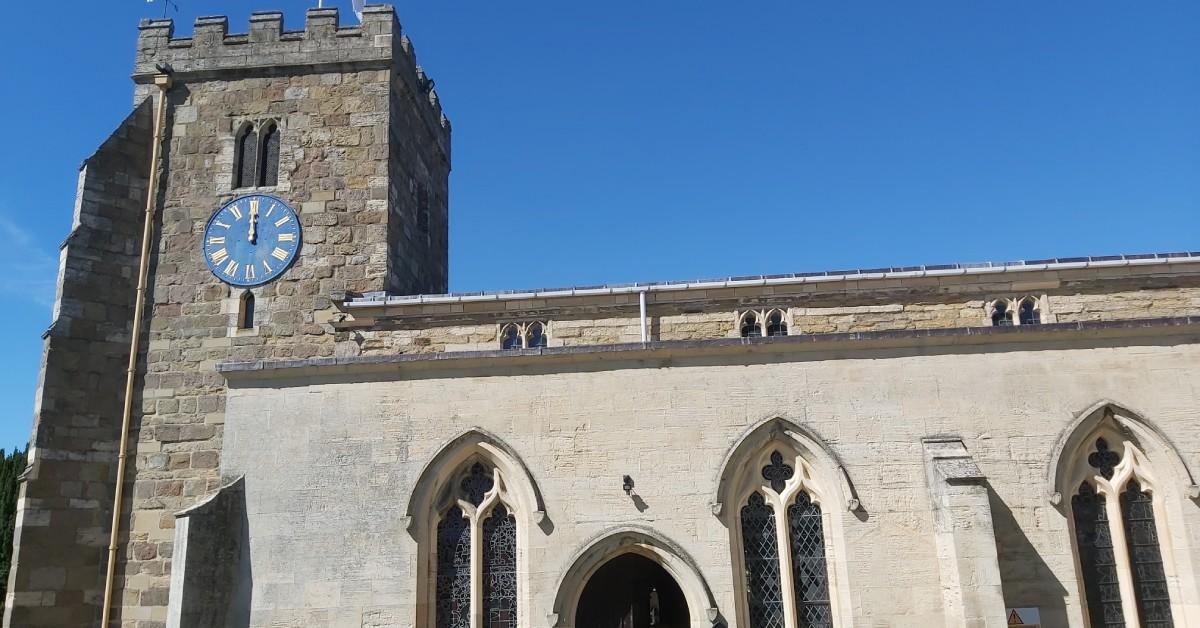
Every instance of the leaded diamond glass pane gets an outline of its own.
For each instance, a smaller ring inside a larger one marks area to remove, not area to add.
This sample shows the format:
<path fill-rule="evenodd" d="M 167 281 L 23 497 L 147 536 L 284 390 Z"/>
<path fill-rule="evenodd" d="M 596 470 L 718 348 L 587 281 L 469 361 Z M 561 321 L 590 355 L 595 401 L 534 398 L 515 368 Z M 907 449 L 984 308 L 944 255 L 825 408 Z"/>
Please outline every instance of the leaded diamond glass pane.
<path fill-rule="evenodd" d="M 470 622 L 471 555 L 470 524 L 458 507 L 452 507 L 438 524 L 437 532 L 436 619 L 438 628 L 470 628 Z"/>
<path fill-rule="evenodd" d="M 760 493 L 754 492 L 741 511 L 741 523 L 747 586 L 748 607 L 750 628 L 784 628 L 784 614 L 775 515 Z"/>
<path fill-rule="evenodd" d="M 1124 628 L 1125 624 L 1114 555 L 1113 544 L 1105 507 L 1105 496 L 1096 493 L 1092 485 L 1085 482 L 1080 487 L 1078 494 L 1072 498 L 1072 509 L 1075 522 L 1075 529 L 1090 628 Z"/>
<path fill-rule="evenodd" d="M 1165 575 L 1155 523 L 1152 498 L 1150 494 L 1142 491 L 1139 482 L 1132 480 L 1120 497 L 1121 510 L 1132 569 L 1137 608 L 1142 628 L 1174 628 Z"/>
<path fill-rule="evenodd" d="M 804 628 L 832 628 L 832 622 L 821 510 L 819 505 L 812 502 L 808 494 L 801 492 L 787 510 L 789 538 L 793 573 L 793 585 L 799 623 Z"/>
<path fill-rule="evenodd" d="M 475 463 L 470 469 L 468 475 L 462 480 L 461 485 L 464 498 L 473 505 L 477 506 L 482 503 L 484 496 L 494 487 L 494 479 L 491 472 L 479 463 Z"/>
<path fill-rule="evenodd" d="M 514 628 L 517 624 L 516 536 L 516 521 L 503 505 L 498 505 L 483 525 L 483 542 L 484 628 Z"/>

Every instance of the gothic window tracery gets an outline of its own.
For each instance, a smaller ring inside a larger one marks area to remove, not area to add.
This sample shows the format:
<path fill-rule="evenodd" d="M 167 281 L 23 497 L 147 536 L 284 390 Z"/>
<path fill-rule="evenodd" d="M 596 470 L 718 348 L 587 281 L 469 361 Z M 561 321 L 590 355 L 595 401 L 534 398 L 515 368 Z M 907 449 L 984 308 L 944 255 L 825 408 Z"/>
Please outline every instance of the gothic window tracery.
<path fill-rule="evenodd" d="M 994 303 L 991 318 L 992 326 L 1010 326 L 1014 323 L 1012 313 L 1006 300 L 999 300 Z"/>
<path fill-rule="evenodd" d="M 739 517 L 747 613 L 750 628 L 834 628 L 826 551 L 825 527 L 819 495 L 816 491 L 811 470 L 799 455 L 780 448 L 771 448 L 761 460 L 747 496 L 743 498 Z M 780 548 L 779 542 L 787 542 L 786 547 Z"/>
<path fill-rule="evenodd" d="M 517 522 L 499 470 L 482 460 L 476 460 L 464 466 L 450 484 L 449 502 L 438 523 L 434 545 L 435 557 L 435 628 L 516 628 L 518 615 Z"/>
<path fill-rule="evenodd" d="M 1143 453 L 1134 443 L 1115 434 L 1106 433 L 1088 440 L 1088 450 L 1079 456 L 1081 482 L 1071 500 L 1071 512 L 1083 594 L 1090 628 L 1173 628 L 1169 589 L 1158 533 L 1154 484 Z"/>
<path fill-rule="evenodd" d="M 499 338 L 502 349 L 509 350 L 529 348 L 543 348 L 548 346 L 549 335 L 547 324 L 539 320 L 526 323 L 507 323 L 501 326 Z"/>
<path fill-rule="evenodd" d="M 1040 308 L 1036 298 L 1029 297 L 1022 299 L 1019 306 L 1018 319 L 1020 325 L 1032 325 L 1041 323 Z"/>
<path fill-rule="evenodd" d="M 760 337 L 763 335 L 761 326 L 759 324 L 757 313 L 752 311 L 748 311 L 741 316 L 739 327 L 740 336 L 744 338 Z"/>
<path fill-rule="evenodd" d="M 788 326 L 784 314 L 781 310 L 773 310 L 768 315 L 766 321 L 766 336 L 771 337 L 788 335 Z"/>

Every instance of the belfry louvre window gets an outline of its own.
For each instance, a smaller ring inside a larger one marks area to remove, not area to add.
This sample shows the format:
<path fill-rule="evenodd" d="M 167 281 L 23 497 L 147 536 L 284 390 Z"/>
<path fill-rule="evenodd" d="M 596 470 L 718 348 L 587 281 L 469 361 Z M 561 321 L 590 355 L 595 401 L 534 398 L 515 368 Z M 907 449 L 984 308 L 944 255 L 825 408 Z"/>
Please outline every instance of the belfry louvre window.
<path fill-rule="evenodd" d="M 442 513 L 436 528 L 435 559 L 435 628 L 469 628 L 473 625 L 489 628 L 514 628 L 517 624 L 517 524 L 498 470 L 475 461 L 461 472 L 452 489 L 451 502 Z"/>
<path fill-rule="evenodd" d="M 1086 458 L 1087 472 L 1071 500 L 1071 512 L 1089 628 L 1170 628 L 1174 626 L 1156 519 L 1155 500 L 1159 498 L 1154 491 L 1142 452 L 1130 441 L 1122 441 L 1113 433 L 1094 438 Z"/>
<path fill-rule="evenodd" d="M 272 120 L 258 125 L 251 123 L 244 123 L 235 137 L 234 150 L 234 171 L 233 188 L 264 187 L 278 185 L 278 177 L 280 146 L 280 130 L 278 124 Z"/>
<path fill-rule="evenodd" d="M 773 450 L 759 471 L 761 481 L 742 503 L 739 521 L 742 546 L 746 604 L 750 628 L 830 628 L 834 626 L 830 598 L 825 533 L 820 501 L 810 488 L 811 475 L 797 457 L 786 457 L 778 450 Z M 786 539 L 788 547 L 779 548 L 777 539 Z"/>

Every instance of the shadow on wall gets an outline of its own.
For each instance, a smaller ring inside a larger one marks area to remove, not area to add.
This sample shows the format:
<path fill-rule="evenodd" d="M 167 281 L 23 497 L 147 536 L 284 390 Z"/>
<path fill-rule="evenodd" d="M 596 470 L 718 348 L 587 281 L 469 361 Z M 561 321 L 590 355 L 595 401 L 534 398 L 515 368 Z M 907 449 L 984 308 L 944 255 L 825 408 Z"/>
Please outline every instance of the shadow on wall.
<path fill-rule="evenodd" d="M 182 548 L 182 565 L 176 564 L 175 569 L 183 569 L 182 573 L 172 573 L 172 608 L 177 605 L 178 623 L 168 621 L 168 626 L 242 628 L 249 626 L 253 577 L 250 560 L 248 521 L 245 496 L 244 478 L 240 477 L 219 489 L 211 498 L 180 514 L 176 529 L 176 556 Z"/>
<path fill-rule="evenodd" d="M 1066 604 L 1067 591 L 1041 557 L 1021 528 L 1011 510 L 989 486 L 988 493 L 992 512 L 1003 595 L 1007 607 L 1036 607 L 1040 609 L 1042 626 L 1048 628 L 1069 626 Z"/>

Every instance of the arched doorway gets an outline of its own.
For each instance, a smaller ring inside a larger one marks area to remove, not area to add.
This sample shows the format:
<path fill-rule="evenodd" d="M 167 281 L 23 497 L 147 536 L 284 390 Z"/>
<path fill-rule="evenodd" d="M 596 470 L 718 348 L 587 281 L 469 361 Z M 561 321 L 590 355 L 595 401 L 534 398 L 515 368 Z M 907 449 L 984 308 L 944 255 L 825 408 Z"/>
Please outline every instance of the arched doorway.
<path fill-rule="evenodd" d="M 635 553 L 624 553 L 601 565 L 589 579 L 581 594 L 575 616 L 577 628 L 687 628 L 690 624 L 687 602 L 680 587 L 673 577 L 655 561 Z"/>

